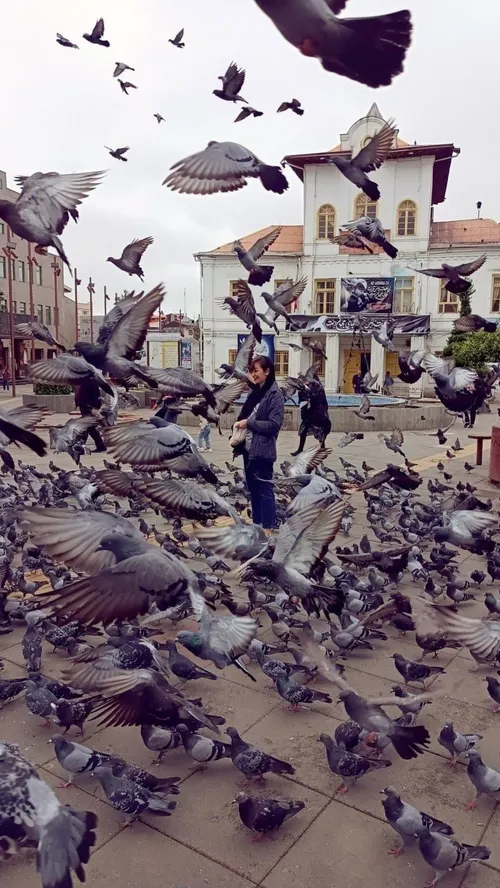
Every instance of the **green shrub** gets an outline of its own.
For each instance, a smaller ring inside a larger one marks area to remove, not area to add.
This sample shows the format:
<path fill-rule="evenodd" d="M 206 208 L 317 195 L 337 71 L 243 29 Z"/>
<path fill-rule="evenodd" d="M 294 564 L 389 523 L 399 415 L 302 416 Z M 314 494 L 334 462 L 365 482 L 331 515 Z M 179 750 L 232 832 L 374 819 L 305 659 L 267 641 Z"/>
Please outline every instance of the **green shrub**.
<path fill-rule="evenodd" d="M 462 367 L 466 367 L 478 371 L 482 371 L 486 369 L 486 364 L 500 361 L 500 331 L 495 333 L 487 333 L 481 330 L 481 332 L 466 334 L 466 338 L 461 341 L 456 340 L 448 342 L 448 348 L 457 366 Z"/>
<path fill-rule="evenodd" d="M 33 388 L 34 394 L 39 395 L 67 395 L 73 393 L 73 387 L 66 385 L 51 385 L 39 383 L 36 383 Z"/>

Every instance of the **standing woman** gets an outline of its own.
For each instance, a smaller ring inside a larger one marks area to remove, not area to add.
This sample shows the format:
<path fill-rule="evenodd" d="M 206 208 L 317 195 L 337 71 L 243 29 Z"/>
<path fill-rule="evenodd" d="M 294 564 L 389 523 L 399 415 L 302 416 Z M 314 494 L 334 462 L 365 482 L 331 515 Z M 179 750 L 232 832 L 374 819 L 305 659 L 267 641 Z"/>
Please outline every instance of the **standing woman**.
<path fill-rule="evenodd" d="M 284 420 L 284 398 L 275 381 L 275 368 L 270 358 L 266 356 L 257 356 L 252 363 L 249 374 L 251 390 L 235 424 L 234 429 L 246 433 L 243 441 L 235 445 L 234 456 L 243 454 L 246 479 L 250 498 L 253 522 L 261 526 L 270 533 L 276 526 L 276 510 L 274 486 L 268 482 L 272 480 L 274 463 L 277 459 L 276 442 Z"/>

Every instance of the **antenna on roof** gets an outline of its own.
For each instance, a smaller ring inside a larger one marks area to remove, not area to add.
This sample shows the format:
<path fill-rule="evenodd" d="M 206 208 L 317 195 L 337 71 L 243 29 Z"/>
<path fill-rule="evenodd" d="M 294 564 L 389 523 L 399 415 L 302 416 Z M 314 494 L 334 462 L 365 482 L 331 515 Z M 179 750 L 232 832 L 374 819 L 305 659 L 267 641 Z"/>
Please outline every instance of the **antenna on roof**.
<path fill-rule="evenodd" d="M 476 203 L 477 213 L 477 217 L 479 220 L 480 216 L 480 212 L 482 207 L 482 203 L 483 202 L 479 201 Z"/>

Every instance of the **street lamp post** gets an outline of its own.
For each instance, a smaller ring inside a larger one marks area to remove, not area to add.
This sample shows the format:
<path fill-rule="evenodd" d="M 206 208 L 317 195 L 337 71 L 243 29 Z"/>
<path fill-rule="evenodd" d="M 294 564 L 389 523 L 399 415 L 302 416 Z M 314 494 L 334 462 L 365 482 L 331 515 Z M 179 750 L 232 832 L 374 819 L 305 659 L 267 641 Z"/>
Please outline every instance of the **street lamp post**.
<path fill-rule="evenodd" d="M 75 312 L 75 342 L 79 341 L 79 334 L 78 311 L 78 287 L 81 283 L 81 281 L 78 277 L 77 273 L 77 269 L 75 267 L 74 274 L 74 290 Z"/>
<path fill-rule="evenodd" d="M 61 269 L 57 262 L 56 257 L 51 264 L 53 270 L 54 284 L 54 316 L 55 334 L 55 338 L 58 342 L 59 338 L 59 317 L 58 294 L 58 278 L 61 274 Z"/>
<path fill-rule="evenodd" d="M 110 299 L 110 295 L 109 297 L 107 293 L 107 288 L 108 287 L 104 286 L 104 315 L 106 318 L 107 312 L 107 303 Z"/>
<path fill-rule="evenodd" d="M 92 280 L 89 276 L 89 282 L 87 286 L 87 289 L 89 293 L 90 311 L 90 342 L 92 345 L 94 340 L 93 325 L 93 298 L 95 291 L 95 286 Z"/>
<path fill-rule="evenodd" d="M 32 256 L 32 247 L 30 242 L 28 242 L 28 273 L 29 295 L 30 313 L 31 321 L 35 320 L 33 278 L 33 274 L 34 266 L 39 266 L 36 258 Z M 30 358 L 32 364 L 35 360 L 35 340 L 33 336 L 31 339 Z"/>
<path fill-rule="evenodd" d="M 15 243 L 10 243 L 11 237 L 11 232 L 9 227 L 7 233 L 8 242 L 6 246 L 2 248 L 4 253 L 7 258 L 7 268 L 9 316 L 10 361 L 11 385 L 11 397 L 16 397 L 15 366 L 15 355 L 14 350 L 15 346 L 14 333 L 13 299 L 12 276 L 12 263 L 17 257 L 15 250 Z"/>

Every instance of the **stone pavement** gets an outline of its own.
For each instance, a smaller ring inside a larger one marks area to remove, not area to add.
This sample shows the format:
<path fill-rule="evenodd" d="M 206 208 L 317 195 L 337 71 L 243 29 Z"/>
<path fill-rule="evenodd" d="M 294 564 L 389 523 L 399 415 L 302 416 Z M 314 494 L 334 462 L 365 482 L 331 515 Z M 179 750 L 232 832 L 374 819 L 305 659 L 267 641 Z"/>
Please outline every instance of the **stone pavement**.
<path fill-rule="evenodd" d="M 431 750 L 408 764 L 391 751 L 392 767 L 367 775 L 343 797 L 335 794 L 341 781 L 328 770 L 323 746 L 316 741 L 320 733 L 332 733 L 345 717 L 343 707 L 335 705 L 335 688 L 320 678 L 313 686 L 333 693 L 334 704 L 315 704 L 307 711 L 296 713 L 282 710 L 282 701 L 255 665 L 250 667 L 257 680 L 254 684 L 234 667 L 217 673 L 218 682 L 199 681 L 188 686 L 189 694 L 202 696 L 208 711 L 222 715 L 249 741 L 295 765 L 294 777 L 269 776 L 265 788 L 255 787 L 255 794 L 305 800 L 306 808 L 272 836 L 257 844 L 239 819 L 234 800 L 241 776 L 227 759 L 210 765 L 204 773 L 194 773 L 182 749 L 167 753 L 156 773 L 182 777 L 177 810 L 168 819 L 146 816 L 124 831 L 120 831 L 121 815 L 106 803 L 97 780 L 90 776 L 76 777 L 77 787 L 57 790 L 60 798 L 78 808 L 94 810 L 99 818 L 96 849 L 87 868 L 87 884 L 93 888 L 157 888 L 165 885 L 180 888 L 286 888 L 329 885 L 356 888 L 365 883 L 372 888 L 420 888 L 433 874 L 414 848 L 395 860 L 387 854 L 398 838 L 384 820 L 379 789 L 391 783 L 406 800 L 454 826 L 457 839 L 472 844 L 484 843 L 493 850 L 489 862 L 445 877 L 443 887 L 497 888 L 500 877 L 500 815 L 492 800 L 482 797 L 475 811 L 466 811 L 464 806 L 474 795 L 463 764 L 452 771 L 436 738 L 445 720 L 452 718 L 458 730 L 483 734 L 480 749 L 489 766 L 500 769 L 499 715 L 494 714 L 481 676 L 470 674 L 471 661 L 465 651 L 447 650 L 437 661 L 448 670 L 439 683 L 453 691 L 424 709 L 421 719 L 432 735 Z M 395 641 L 396 632 L 390 626 L 388 643 L 376 642 L 377 650 L 352 654 L 347 663 L 347 679 L 365 696 L 387 695 L 398 676 L 389 655 L 396 650 L 414 660 L 421 653 L 410 636 Z M 19 744 L 24 754 L 40 768 L 40 775 L 56 788 L 63 774 L 47 742 L 51 731 L 41 728 L 20 699 L 6 706 L 0 714 L 0 737 Z M 151 769 L 152 754 L 142 745 L 138 728 L 101 729 L 93 722 L 87 721 L 84 742 L 102 751 L 112 750 L 133 762 Z M 483 465 L 467 475 L 463 462 L 474 463 L 475 446 L 458 420 L 449 432 L 448 447 L 458 435 L 465 449 L 447 465 L 455 483 L 466 477 L 478 487 L 478 495 L 495 498 L 494 509 L 498 510 L 497 490 L 488 483 L 488 450 Z M 374 433 L 340 451 L 336 445 L 341 435 L 333 433 L 328 443 L 334 450 L 327 463 L 339 469 L 339 454 L 359 467 L 364 459 L 375 469 L 400 459 L 385 448 Z M 426 484 L 435 474 L 434 464 L 447 450 L 426 433 L 407 433 L 404 446 L 407 456 L 418 463 Z M 26 850 L 10 862 L 0 864 L 2 883 L 10 888 L 30 888 L 39 884 L 32 853 Z M 0 654 L 6 665 L 1 677 L 13 677 L 25 674 L 19 641 L 23 630 L 0 637 Z M 212 433 L 213 452 L 206 457 L 222 466 L 231 455 L 227 437 Z M 357 495 L 353 529 L 343 545 L 360 538 L 368 529 L 361 498 Z M 57 676 L 66 661 L 46 648 L 43 670 Z M 464 576 L 485 563 L 465 551 L 458 554 Z M 280 460 L 296 446 L 296 435 L 284 432 L 279 441 Z M 481 591 L 477 602 L 463 607 L 465 615 L 485 615 Z M 13 455 L 33 465 L 45 463 L 22 449 Z M 487 432 L 494 417 L 481 416 L 477 428 Z M 102 456 L 86 456 L 83 463 L 101 468 Z M 421 588 L 405 577 L 402 591 L 414 593 Z M 70 468 L 68 456 L 55 456 L 56 464 Z M 264 613 L 261 636 L 272 638 Z M 497 584 L 487 587 L 498 595 Z"/>

